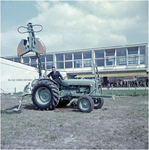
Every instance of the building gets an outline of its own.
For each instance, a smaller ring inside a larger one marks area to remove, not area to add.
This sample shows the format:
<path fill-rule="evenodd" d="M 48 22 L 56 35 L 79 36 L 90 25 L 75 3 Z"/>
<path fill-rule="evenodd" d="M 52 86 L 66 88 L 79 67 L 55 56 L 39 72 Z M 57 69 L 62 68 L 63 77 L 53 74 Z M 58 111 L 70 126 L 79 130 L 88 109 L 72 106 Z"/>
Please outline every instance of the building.
<path fill-rule="evenodd" d="M 38 74 L 36 70 L 36 68 L 19 63 L 10 61 L 2 58 L 0 58 L 1 72 L 1 78 L 0 85 L 1 85 L 0 89 L 0 93 L 15 93 L 22 92 L 24 88 L 30 81 L 31 84 L 32 80 L 37 79 L 39 75 Z"/>
<path fill-rule="evenodd" d="M 41 61 L 43 65 L 43 67 L 47 69 L 47 71 L 50 71 L 52 66 L 55 66 L 59 71 L 63 71 L 67 73 L 67 77 L 70 78 L 74 78 L 77 74 L 81 77 L 93 77 L 93 72 L 92 63 L 96 63 L 101 77 L 114 77 L 135 76 L 147 76 L 148 68 L 148 48 L 147 43 L 143 43 L 139 44 L 135 44 L 118 46 L 93 48 L 85 49 L 84 49 L 55 52 L 50 52 L 46 54 L 46 56 L 42 55 L 41 57 Z M 13 61 L 22 63 L 30 66 L 37 67 L 37 59 L 34 54 L 30 55 L 27 54 L 20 58 L 16 57 L 18 56 L 12 57 L 12 56 L 5 58 Z"/>
<path fill-rule="evenodd" d="M 0 88 L 0 93 L 15 93 L 22 92 L 24 88 L 29 82 L 31 83 L 34 79 L 38 79 L 39 77 L 39 75 L 36 68 L 31 66 L 26 65 L 21 63 L 15 62 L 13 62 L 9 60 L 3 59 L 5 58 L 0 58 L 1 73 Z M 66 76 L 66 74 L 65 72 L 61 72 L 62 75 L 65 76 Z M 42 73 L 44 74 L 44 70 Z"/>

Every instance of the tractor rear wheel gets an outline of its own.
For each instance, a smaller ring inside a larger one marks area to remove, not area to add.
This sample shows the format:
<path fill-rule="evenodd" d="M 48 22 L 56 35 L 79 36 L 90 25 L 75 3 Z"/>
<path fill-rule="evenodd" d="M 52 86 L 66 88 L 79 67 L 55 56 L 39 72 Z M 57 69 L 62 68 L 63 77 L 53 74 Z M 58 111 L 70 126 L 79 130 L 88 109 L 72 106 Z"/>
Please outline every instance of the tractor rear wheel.
<path fill-rule="evenodd" d="M 102 107 L 104 103 L 104 99 L 102 98 L 96 98 L 98 99 L 94 99 L 94 109 L 98 109 Z"/>
<path fill-rule="evenodd" d="M 59 96 L 59 90 L 58 88 L 52 81 L 48 80 L 42 80 L 40 81 L 36 84 L 35 85 L 32 90 L 32 99 L 33 103 L 37 108 L 38 109 L 48 109 L 53 110 L 58 105 L 60 97 Z"/>
<path fill-rule="evenodd" d="M 94 108 L 94 102 L 92 98 L 86 95 L 79 97 L 77 104 L 78 108 L 81 112 L 86 112 L 87 113 L 91 112 Z"/>

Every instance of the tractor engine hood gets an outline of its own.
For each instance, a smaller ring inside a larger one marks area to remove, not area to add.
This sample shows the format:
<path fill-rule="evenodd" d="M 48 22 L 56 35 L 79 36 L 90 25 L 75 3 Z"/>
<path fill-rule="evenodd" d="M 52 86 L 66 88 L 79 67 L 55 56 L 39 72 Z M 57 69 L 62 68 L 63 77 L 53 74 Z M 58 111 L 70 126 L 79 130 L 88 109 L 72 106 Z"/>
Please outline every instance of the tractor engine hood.
<path fill-rule="evenodd" d="M 89 80 L 81 79 L 83 80 L 79 79 L 65 79 L 67 80 L 62 80 L 62 85 L 65 86 L 75 85 L 86 86 L 91 86 L 95 85 L 95 80 Z"/>

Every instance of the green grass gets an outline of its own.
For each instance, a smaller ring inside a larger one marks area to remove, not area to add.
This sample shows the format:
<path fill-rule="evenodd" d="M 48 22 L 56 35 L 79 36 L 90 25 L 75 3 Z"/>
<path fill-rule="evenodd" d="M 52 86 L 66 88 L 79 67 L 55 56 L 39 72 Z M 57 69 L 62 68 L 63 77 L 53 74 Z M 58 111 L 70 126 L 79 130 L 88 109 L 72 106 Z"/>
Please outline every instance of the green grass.
<path fill-rule="evenodd" d="M 146 89 L 142 90 L 136 90 L 136 92 L 135 94 L 135 90 L 130 89 L 124 90 L 117 90 L 113 89 L 113 95 L 117 95 L 130 96 L 139 96 L 144 95 L 142 96 L 148 95 L 148 90 L 144 90 Z M 107 90 L 108 89 L 103 89 L 103 94 L 112 94 L 112 90 L 111 89 Z M 15 94 L 20 95 L 23 93 L 21 92 Z M 31 96 L 26 96 L 29 97 Z"/>
<path fill-rule="evenodd" d="M 113 95 L 117 95 L 130 96 L 139 96 L 144 95 L 142 96 L 148 95 L 148 90 L 136 90 L 136 92 L 135 94 L 135 90 L 129 89 L 131 90 L 117 90 L 113 89 Z M 103 93 L 104 94 L 112 94 L 112 90 L 111 89 L 107 90 L 108 89 L 105 90 L 104 88 Z"/>

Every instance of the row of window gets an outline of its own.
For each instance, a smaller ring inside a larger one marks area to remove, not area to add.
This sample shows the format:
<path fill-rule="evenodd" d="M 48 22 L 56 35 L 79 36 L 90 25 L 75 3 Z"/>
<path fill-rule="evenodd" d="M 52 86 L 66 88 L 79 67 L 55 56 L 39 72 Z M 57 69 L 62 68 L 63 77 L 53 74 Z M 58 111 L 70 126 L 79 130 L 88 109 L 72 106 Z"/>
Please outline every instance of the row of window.
<path fill-rule="evenodd" d="M 32 63 L 37 62 L 37 58 L 35 57 L 23 57 L 23 63 L 25 63 L 26 64 L 31 62 Z M 49 61 L 53 61 L 53 55 L 47 55 L 46 58 L 47 63 Z M 45 62 L 45 56 L 43 55 L 41 55 L 41 62 Z M 18 57 L 17 62 L 20 62 L 19 58 Z"/>
<path fill-rule="evenodd" d="M 130 55 L 135 55 L 133 54 L 138 55 L 138 54 L 142 55 L 145 55 L 145 46 L 141 46 L 141 48 L 140 46 L 138 50 L 138 47 L 126 48 L 128 49 L 124 48 L 117 49 L 115 50 L 116 49 L 110 50 L 105 50 L 95 51 L 95 58 L 101 58 L 113 56 L 114 57 L 116 55 L 118 57 L 126 56 L 127 54 Z M 92 53 L 90 52 L 75 52 L 77 53 L 73 53 L 74 55 L 74 60 L 83 59 L 91 59 L 92 57 Z M 68 53 L 66 54 L 56 54 L 56 61 L 64 61 L 64 60 L 66 61 L 73 60 L 72 57 L 72 53 Z M 46 57 L 46 61 L 49 62 L 49 61 L 53 61 L 53 55 L 47 55 Z M 29 57 L 23 57 L 23 63 L 29 63 Z M 45 62 L 45 57 L 43 54 L 41 57 L 41 62 Z M 31 63 L 36 61 L 36 59 L 35 58 L 31 58 Z M 18 58 L 14 58 L 17 59 L 14 61 L 19 61 L 19 59 Z"/>
<path fill-rule="evenodd" d="M 65 68 L 73 68 L 73 64 L 74 66 L 74 68 L 78 68 L 87 67 L 91 67 L 92 65 L 91 60 L 84 60 L 82 64 L 82 60 L 78 60 L 73 62 L 71 61 L 65 62 Z M 64 67 L 64 63 L 62 62 L 57 62 L 56 65 L 58 69 L 63 69 Z"/>
<path fill-rule="evenodd" d="M 67 61 L 72 60 L 72 53 L 67 53 L 69 54 L 56 54 L 56 61 L 62 61 L 66 60 Z M 91 52 L 83 52 L 83 59 L 91 59 L 92 57 Z M 81 59 L 82 59 L 82 52 L 76 52 L 78 53 L 74 53 L 74 60 Z M 46 61 L 49 62 L 49 61 L 53 61 L 53 55 L 47 55 L 46 57 Z M 29 61 L 29 57 L 23 57 L 23 63 L 29 63 L 30 59 Z M 41 62 L 45 62 L 45 57 L 43 54 L 41 57 Z M 32 57 L 31 58 L 31 63 L 36 62 L 36 58 Z M 18 63 L 19 60 L 20 59 L 16 60 Z"/>
<path fill-rule="evenodd" d="M 105 66 L 106 63 L 106 66 L 113 65 L 127 65 L 127 58 L 125 57 L 120 57 L 116 59 L 115 58 L 107 59 L 95 59 L 95 61 L 98 67 L 99 66 Z M 128 57 L 128 65 L 131 64 L 139 64 L 139 57 L 140 59 L 140 64 L 145 64 L 145 56 L 139 56 L 141 57 L 136 56 L 138 57 Z"/>
<path fill-rule="evenodd" d="M 140 64 L 145 64 L 145 56 L 140 56 L 140 58 L 138 57 L 129 57 L 127 61 L 126 57 L 122 57 L 115 59 L 116 58 L 108 59 L 95 59 L 95 64 L 96 62 L 97 66 L 101 67 L 108 66 L 113 66 L 118 65 L 116 66 L 125 65 L 138 64 L 139 60 L 140 62 Z M 59 69 L 70 68 L 74 68 L 91 67 L 92 65 L 92 64 L 91 60 L 77 60 L 75 61 L 60 62 L 56 62 L 56 68 Z M 47 61 L 46 66 L 47 69 L 51 69 L 53 65 L 53 62 L 48 62 Z M 31 66 L 36 67 L 37 67 L 37 63 L 31 63 Z M 42 63 L 42 64 L 44 67 L 45 69 L 45 63 Z"/>
<path fill-rule="evenodd" d="M 128 49 L 124 48 L 120 48 L 115 50 L 116 49 L 111 50 L 113 49 L 110 50 L 107 50 L 95 51 L 95 58 L 101 58 L 113 56 L 114 57 L 115 56 L 119 56 L 134 55 L 145 55 L 145 46 L 140 46 L 142 47 L 137 48 L 139 47 L 126 48 Z"/>
<path fill-rule="evenodd" d="M 82 61 L 78 60 L 79 61 L 73 61 L 75 62 L 70 61 L 63 63 L 65 62 L 57 62 L 56 64 L 56 68 L 59 69 L 64 69 L 64 65 L 65 63 L 65 68 L 73 68 L 73 64 L 74 66 L 74 68 L 82 68 L 82 66 L 84 67 L 91 67 L 92 65 L 91 64 L 91 60 L 85 60 L 83 61 L 83 66 L 82 63 Z M 51 69 L 53 65 L 53 62 L 47 62 L 46 64 L 46 68 L 49 69 Z M 36 67 L 37 67 L 37 63 L 31 63 L 31 66 Z M 45 69 L 45 63 L 42 63 L 42 65 Z"/>
<path fill-rule="evenodd" d="M 91 52 L 82 52 L 84 53 L 80 52 L 75 52 L 77 53 L 73 53 L 74 54 L 74 60 L 80 59 L 84 58 L 82 59 L 91 59 L 92 57 L 92 56 Z M 72 53 L 68 53 L 66 54 L 56 54 L 56 61 L 70 60 L 72 60 L 72 59 Z"/>

